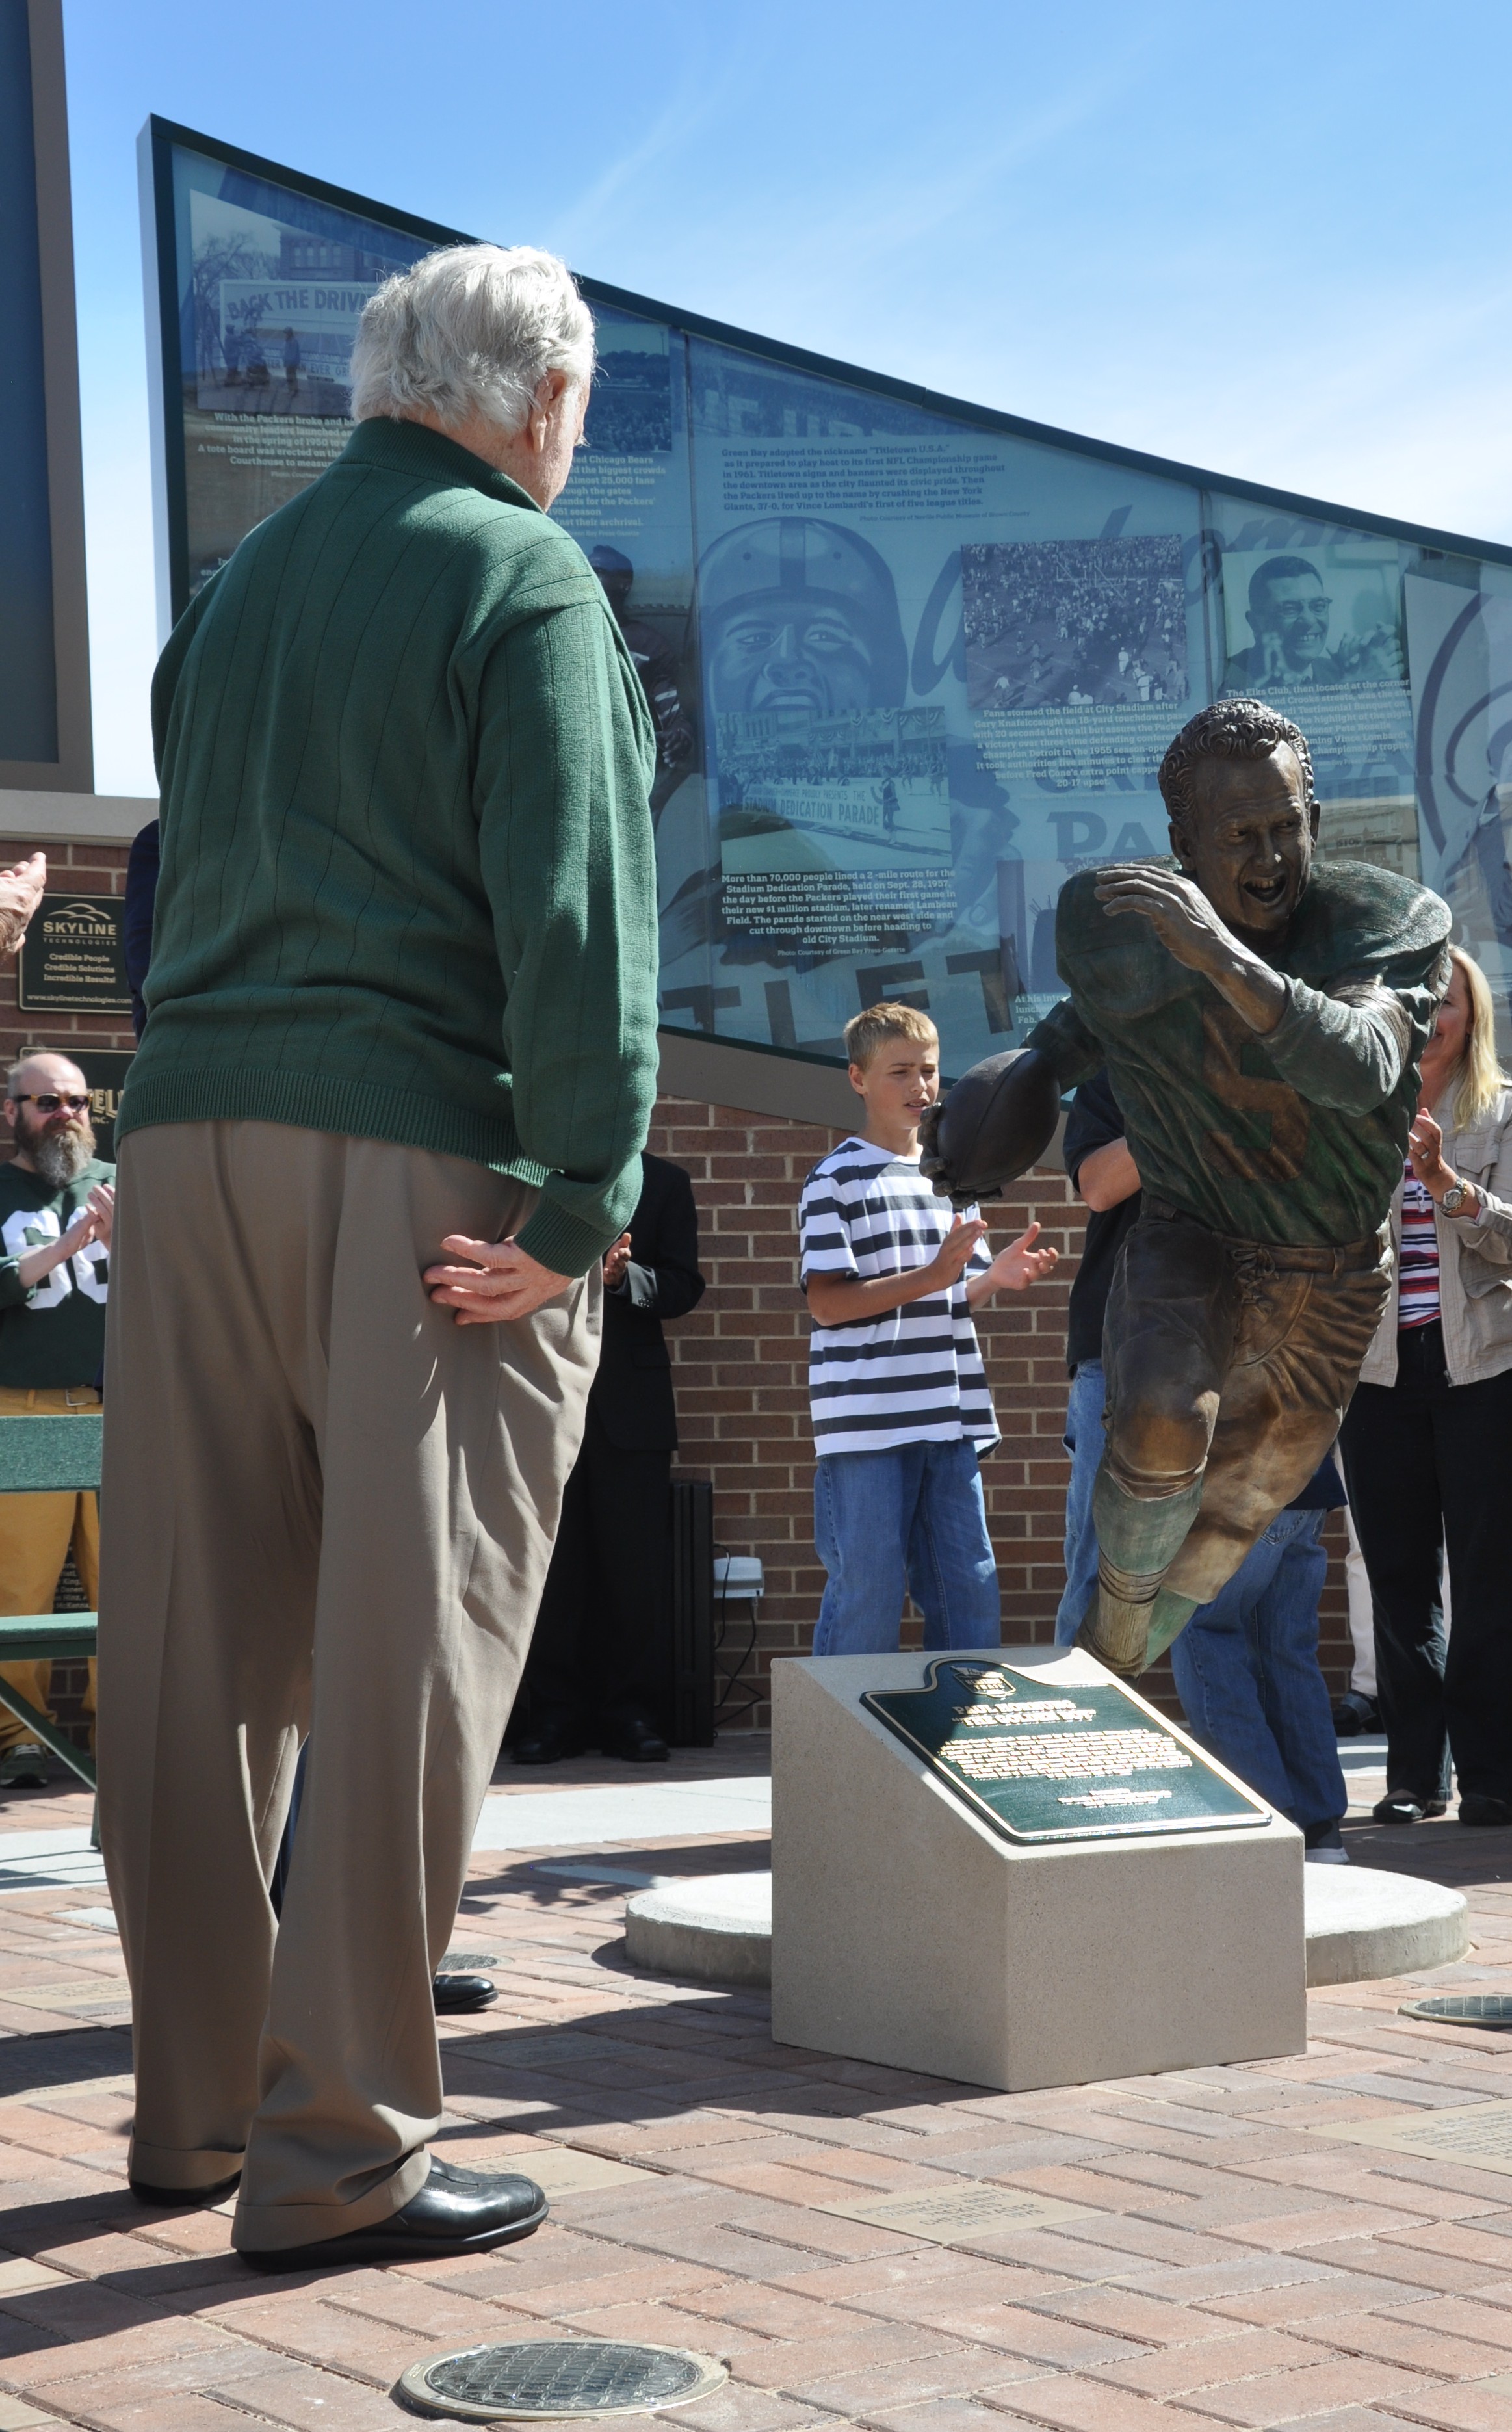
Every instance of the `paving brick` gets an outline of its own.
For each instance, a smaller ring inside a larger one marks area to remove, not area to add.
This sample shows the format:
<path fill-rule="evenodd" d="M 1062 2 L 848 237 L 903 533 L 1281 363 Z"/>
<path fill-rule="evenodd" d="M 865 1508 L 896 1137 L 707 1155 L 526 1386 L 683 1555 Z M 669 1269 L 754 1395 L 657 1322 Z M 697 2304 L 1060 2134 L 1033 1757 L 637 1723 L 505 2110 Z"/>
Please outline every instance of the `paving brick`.
<path fill-rule="evenodd" d="M 576 2333 L 597 2338 L 645 2341 L 706 2350 L 717 2344 L 722 2356 L 744 2357 L 747 2350 L 768 2355 L 778 2344 L 752 2328 L 729 2322 L 720 2323 L 717 2340 L 708 2320 L 668 2305 L 638 2304 L 594 2305 L 562 2318 Z"/>
<path fill-rule="evenodd" d="M 1211 2432 L 1211 2423 L 1178 2406 L 1162 2404 L 1132 2393 L 1111 2390 L 1106 2385 L 1068 2375 L 1035 2382 L 1021 2388 L 1009 2386 L 987 2393 L 1001 2411 L 1062 2432 Z"/>
<path fill-rule="evenodd" d="M 865 2423 L 882 2432 L 1003 2432 L 1003 2417 L 996 2408 L 976 2404 L 968 2397 L 950 2395 L 905 2405 L 870 2406 L 865 2412 Z"/>
<path fill-rule="evenodd" d="M 805 2388 L 848 2374 L 898 2365 L 961 2345 L 935 2330 L 876 2322 L 857 2326 L 838 2335 L 809 2340 L 752 2342 L 731 2361 L 734 2375 L 743 2382 L 800 2394 Z"/>
<path fill-rule="evenodd" d="M 1443 2427 L 1443 2432 L 1505 2432 L 1512 2420 L 1512 2378 L 1503 2377 L 1498 2385 L 1469 2385 L 1433 2391 L 1413 2400 L 1412 2412 L 1415 2426 Z"/>
<path fill-rule="evenodd" d="M 1227 2424 L 1266 2432 L 1282 2424 L 1321 2413 L 1331 2407 L 1378 2401 L 1394 2403 L 1408 2413 L 1417 2413 L 1423 2393 L 1433 2397 L 1441 2387 L 1391 2365 L 1351 2356 L 1188 2393 L 1193 2409 Z"/>
<path fill-rule="evenodd" d="M 1303 2418 L 1293 2419 L 1291 2424 L 1275 2428 L 1277 2432 L 1421 2432 L 1420 2423 L 1415 2426 L 1408 2418 L 1372 2407 L 1352 2406 Z"/>
<path fill-rule="evenodd" d="M 1096 2367 L 1099 2377 L 1151 2397 L 1181 2396 L 1201 2390 L 1333 2360 L 1319 2356 L 1318 2347 L 1276 2329 L 1251 2329 L 1216 2340 L 1163 2349 L 1156 2354 L 1130 2356 Z"/>
<path fill-rule="evenodd" d="M 690 2428 L 688 2432 L 808 2432 L 808 2427 L 832 2424 L 833 2417 L 783 2394 L 731 2382 L 706 2399 L 660 2420 Z M 983 2427 L 982 2432 L 993 2432 L 993 2427 Z"/>
<path fill-rule="evenodd" d="M 1386 2320 L 1408 2325 L 1425 2324 L 1448 2339 L 1472 2339 L 1499 2351 L 1512 2350 L 1512 2285 L 1500 2284 L 1504 2303 L 1493 2302 L 1489 2291 L 1480 2300 L 1439 2296 L 1405 2305 L 1395 2299 L 1372 2310 Z M 1496 2371 L 1512 2370 L 1504 2356 Z"/>
<path fill-rule="evenodd" d="M 227 2403 L 201 2393 L 146 2395 L 129 2373 L 109 2373 L 69 2386 L 56 2395 L 59 2407 L 66 2405 L 68 2421 L 109 2432 L 246 2432 L 247 2418 Z M 34 2416 L 33 2423 L 40 2425 L 48 2419 Z"/>
<path fill-rule="evenodd" d="M 1488 2288 L 1504 2283 L 1504 2270 L 1484 2262 L 1468 2262 L 1457 2255 L 1439 2255 L 1439 2238 L 1419 2238 L 1402 2245 L 1385 2238 L 1339 2238 L 1339 2245 L 1318 2250 L 1330 2265 L 1376 2279 L 1396 2279 L 1405 2294 L 1420 2288 L 1448 2296 L 1486 2296 Z"/>
<path fill-rule="evenodd" d="M 331 2366 L 353 2377 L 387 2388 L 415 2358 L 416 2336 L 292 2286 L 270 2299 L 264 2294 L 213 2304 L 213 2320 L 235 2330 L 238 2337 L 305 2361 Z M 339 2296 L 338 2283 L 330 2285 L 330 2295 Z"/>
<path fill-rule="evenodd" d="M 1413 2370 L 1467 2380 L 1491 2376 L 1512 2370 L 1506 2346 L 1450 2335 L 1438 2324 L 1414 2320 L 1411 2315 L 1348 2316 L 1318 2327 L 1329 2347 L 1393 2362 Z"/>
<path fill-rule="evenodd" d="M 309 2432 L 312 2424 L 321 2432 L 395 2432 L 396 2409 L 389 2393 L 311 2367 L 270 2358 L 264 2369 L 207 2391 L 211 2397 L 223 2395 L 235 2408 Z"/>
<path fill-rule="evenodd" d="M 737 2325 L 770 2339 L 798 2340 L 843 2335 L 858 2326 L 854 2314 L 790 2289 L 765 2288 L 747 2282 L 724 2281 L 691 2291 L 680 2300 L 682 2310 L 707 2320 L 712 2337 L 721 2324 Z"/>
<path fill-rule="evenodd" d="M 873 2409 L 971 2393 L 988 2383 L 1000 2389 L 1019 2381 L 1039 2381 L 1045 2368 L 1025 2361 L 1016 2363 L 987 2351 L 964 2347 L 938 2351 L 927 2356 L 799 2384 L 795 2394 L 843 2418 L 869 2420 Z"/>
<path fill-rule="evenodd" d="M 1322 2204 L 1235 2223 L 1224 2232 L 1241 2243 L 1289 2250 L 1322 2247 L 1336 2240 L 1420 2234 L 1426 2225 L 1424 2215 L 1409 2221 L 1400 2211 L 1365 2204 Z M 1448 2224 L 1435 2223 L 1435 2243 Z"/>
<path fill-rule="evenodd" d="M 187 2356 L 212 2365 L 219 2356 L 237 2349 L 237 2343 L 214 2325 L 176 2317 L 159 2322 L 145 2321 L 107 2336 L 55 2337 L 37 2326 L 28 2326 L 27 2351 L 18 2356 L 13 2347 L 0 2365 L 0 2385 L 19 2390 L 45 2391 L 49 2385 L 80 2376 L 120 2372 Z"/>
<path fill-rule="evenodd" d="M 332 2313 L 351 2315 L 361 2322 L 378 2322 L 414 2340 L 442 2344 L 447 2340 L 501 2339 L 540 2336 L 540 2326 L 533 2315 L 389 2271 L 345 2272 L 324 2287 L 320 2303 Z"/>

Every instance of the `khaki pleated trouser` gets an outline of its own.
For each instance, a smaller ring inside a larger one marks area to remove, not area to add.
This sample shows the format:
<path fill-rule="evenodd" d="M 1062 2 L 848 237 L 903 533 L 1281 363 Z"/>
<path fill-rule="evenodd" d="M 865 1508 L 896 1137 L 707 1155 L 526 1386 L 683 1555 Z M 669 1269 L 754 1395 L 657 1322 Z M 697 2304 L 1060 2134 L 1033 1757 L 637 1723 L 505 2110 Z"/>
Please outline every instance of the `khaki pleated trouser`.
<path fill-rule="evenodd" d="M 103 1849 L 131 1984 L 137 2083 L 131 2175 L 160 2187 L 199 2190 L 242 2170 L 234 2242 L 265 2251 L 324 2238 L 385 2219 L 423 2185 L 444 2104 L 430 1982 L 452 1931 L 475 1829 L 529 1640 L 597 1357 L 600 1289 L 596 1274 L 523 1323 L 462 1327 L 428 1299 L 420 1276 L 448 1233 L 496 1240 L 519 1228 L 535 1194 L 487 1169 L 429 1152 L 274 1124 L 228 1121 L 146 1128 L 124 1142 L 112 1252 L 100 1597 L 98 1753 Z M 267 1898 L 301 1739 L 312 1744 L 281 1925 Z"/>

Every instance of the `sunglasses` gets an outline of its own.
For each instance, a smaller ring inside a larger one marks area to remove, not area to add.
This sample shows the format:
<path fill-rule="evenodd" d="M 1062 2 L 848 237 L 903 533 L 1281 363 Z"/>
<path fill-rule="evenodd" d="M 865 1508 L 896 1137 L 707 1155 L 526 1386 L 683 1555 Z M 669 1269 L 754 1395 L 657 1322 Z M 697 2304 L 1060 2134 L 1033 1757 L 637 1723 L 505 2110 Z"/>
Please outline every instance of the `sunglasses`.
<path fill-rule="evenodd" d="M 42 1113 L 51 1114 L 64 1108 L 76 1113 L 89 1108 L 91 1102 L 89 1094 L 44 1092 L 41 1093 L 16 1093 L 13 1104 L 33 1103 Z"/>

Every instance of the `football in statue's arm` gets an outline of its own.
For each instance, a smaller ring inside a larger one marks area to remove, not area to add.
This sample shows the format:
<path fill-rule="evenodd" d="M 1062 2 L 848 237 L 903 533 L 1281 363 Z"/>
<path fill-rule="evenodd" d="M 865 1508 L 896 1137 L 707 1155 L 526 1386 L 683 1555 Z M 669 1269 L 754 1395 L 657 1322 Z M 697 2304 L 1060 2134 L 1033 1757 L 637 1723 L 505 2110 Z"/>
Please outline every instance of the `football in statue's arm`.
<path fill-rule="evenodd" d="M 926 1114 L 920 1126 L 921 1170 L 938 1193 L 959 1208 L 1000 1196 L 1003 1187 L 1034 1166 L 1051 1141 L 1060 1117 L 1062 1084 L 1050 1056 L 1032 1046 L 989 1056 L 969 1069 Z"/>

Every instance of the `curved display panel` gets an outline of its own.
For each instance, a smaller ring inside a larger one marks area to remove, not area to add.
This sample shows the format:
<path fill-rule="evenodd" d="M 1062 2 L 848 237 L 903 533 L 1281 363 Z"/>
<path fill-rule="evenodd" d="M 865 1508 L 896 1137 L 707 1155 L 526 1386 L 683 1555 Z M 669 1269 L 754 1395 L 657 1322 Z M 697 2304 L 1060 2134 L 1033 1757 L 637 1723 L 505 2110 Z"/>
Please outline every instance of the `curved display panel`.
<path fill-rule="evenodd" d="M 927 1007 L 940 1028 L 947 1074 L 1021 1039 L 1058 994 L 1052 924 L 1059 887 L 1077 868 L 1165 851 L 1167 825 L 1154 774 L 1167 742 L 1196 707 L 1225 693 L 1257 692 L 1296 718 L 1309 737 L 1324 815 L 1321 850 L 1419 875 L 1452 902 L 1458 934 L 1488 969 L 1505 1033 L 1512 968 L 1512 551 L 1233 483 L 818 361 L 584 279 L 601 355 L 583 449 L 556 512 L 595 563 L 645 678 L 660 737 L 656 787 L 664 1028 L 832 1066 L 849 1016 L 884 994 Z M 345 364 L 362 303 L 381 278 L 460 236 L 153 120 L 143 137 L 163 375 L 161 528 L 174 613 L 250 527 L 329 463 L 349 431 Z"/>

